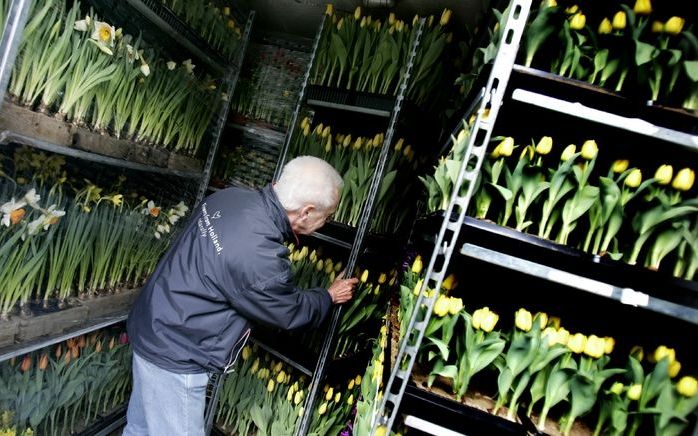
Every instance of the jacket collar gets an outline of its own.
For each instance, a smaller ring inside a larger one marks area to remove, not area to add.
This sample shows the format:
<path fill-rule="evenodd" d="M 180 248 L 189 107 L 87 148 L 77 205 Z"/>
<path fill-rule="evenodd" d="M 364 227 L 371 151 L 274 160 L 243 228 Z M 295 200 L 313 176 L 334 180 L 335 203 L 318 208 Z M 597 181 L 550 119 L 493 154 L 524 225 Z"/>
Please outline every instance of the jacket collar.
<path fill-rule="evenodd" d="M 289 222 L 287 214 L 280 202 L 271 184 L 269 184 L 260 191 L 262 198 L 272 220 L 278 229 L 283 235 L 286 240 L 287 240 L 293 237 L 297 240 Z"/>

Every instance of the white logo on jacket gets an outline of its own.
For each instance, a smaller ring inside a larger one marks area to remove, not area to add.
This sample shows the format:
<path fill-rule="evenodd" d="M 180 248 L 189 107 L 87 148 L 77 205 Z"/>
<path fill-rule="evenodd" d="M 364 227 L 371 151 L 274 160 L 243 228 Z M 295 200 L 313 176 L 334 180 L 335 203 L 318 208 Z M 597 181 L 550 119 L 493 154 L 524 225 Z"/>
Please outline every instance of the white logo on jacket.
<path fill-rule="evenodd" d="M 220 211 L 216 211 L 213 215 L 209 215 L 207 208 L 207 204 L 203 203 L 201 208 L 202 216 L 198 221 L 198 226 L 202 237 L 209 237 L 216 251 L 216 255 L 220 255 L 223 250 L 223 247 L 218 235 L 210 219 L 218 219 L 222 217 Z"/>

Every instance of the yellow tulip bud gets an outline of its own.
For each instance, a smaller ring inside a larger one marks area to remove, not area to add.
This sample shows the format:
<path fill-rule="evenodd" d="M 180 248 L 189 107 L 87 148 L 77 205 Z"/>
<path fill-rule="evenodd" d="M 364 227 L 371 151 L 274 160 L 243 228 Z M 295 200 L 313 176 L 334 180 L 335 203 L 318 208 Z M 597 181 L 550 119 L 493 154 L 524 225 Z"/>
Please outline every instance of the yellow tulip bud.
<path fill-rule="evenodd" d="M 629 387 L 627 394 L 627 397 L 631 400 L 638 401 L 642 393 L 642 385 L 638 384 L 635 384 Z"/>
<path fill-rule="evenodd" d="M 334 14 L 334 9 L 333 4 L 329 3 L 326 5 L 326 9 L 325 14 L 331 16 Z"/>
<path fill-rule="evenodd" d="M 676 175 L 672 184 L 672 188 L 682 191 L 687 191 L 691 189 L 694 183 L 695 179 L 695 173 L 692 169 L 688 168 L 682 168 Z"/>
<path fill-rule="evenodd" d="M 682 395 L 689 398 L 695 396 L 698 392 L 698 380 L 691 376 L 685 376 L 681 378 L 676 386 L 678 392 Z"/>
<path fill-rule="evenodd" d="M 277 375 L 276 382 L 280 384 L 284 383 L 284 382 L 286 378 L 286 374 L 283 370 Z"/>
<path fill-rule="evenodd" d="M 594 140 L 588 140 L 584 142 L 581 150 L 581 154 L 584 159 L 588 160 L 592 160 L 597 156 L 598 152 L 598 146 Z"/>
<path fill-rule="evenodd" d="M 637 15 L 649 15 L 652 11 L 651 1 L 649 0 L 636 0 L 633 10 Z"/>
<path fill-rule="evenodd" d="M 570 350 L 577 354 L 582 353 L 585 349 L 587 340 L 586 336 L 580 333 L 577 333 L 569 338 L 567 345 Z"/>
<path fill-rule="evenodd" d="M 682 17 L 673 16 L 667 20 L 664 26 L 664 32 L 670 34 L 674 35 L 678 35 L 682 30 L 686 21 Z"/>
<path fill-rule="evenodd" d="M 354 18 L 355 20 L 359 20 L 361 17 L 361 13 L 362 11 L 360 6 L 357 6 L 354 13 Z"/>
<path fill-rule="evenodd" d="M 549 347 L 550 346 L 552 346 L 558 343 L 558 337 L 557 330 L 553 327 L 548 327 L 544 329 L 542 333 L 542 337 L 547 339 Z"/>
<path fill-rule="evenodd" d="M 304 395 L 302 390 L 295 393 L 294 398 L 293 400 L 295 405 L 299 405 L 302 402 Z"/>
<path fill-rule="evenodd" d="M 343 265 L 341 261 L 337 263 L 336 263 L 334 267 L 334 271 L 337 272 L 339 272 L 343 269 L 342 268 Z"/>
<path fill-rule="evenodd" d="M 418 296 L 420 291 L 423 284 L 423 280 L 421 279 L 417 281 L 413 290 L 413 294 L 416 296 Z"/>
<path fill-rule="evenodd" d="M 387 436 L 388 433 L 387 428 L 386 426 L 382 425 L 381 425 L 377 427 L 375 432 L 375 436 Z"/>
<path fill-rule="evenodd" d="M 450 20 L 452 13 L 453 12 L 449 9 L 444 9 L 440 21 L 440 25 L 442 26 L 446 26 Z"/>
<path fill-rule="evenodd" d="M 629 173 L 624 182 L 625 185 L 631 188 L 636 188 L 641 184 L 642 180 L 642 174 L 640 169 L 635 168 Z"/>
<path fill-rule="evenodd" d="M 350 394 L 348 398 L 347 399 L 347 403 L 348 405 L 352 405 L 353 403 L 353 394 Z"/>
<path fill-rule="evenodd" d="M 452 315 L 457 315 L 463 308 L 463 304 L 462 299 L 458 298 L 448 298 L 449 308 L 448 307 L 448 312 Z"/>
<path fill-rule="evenodd" d="M 616 12 L 613 18 L 612 27 L 617 30 L 621 30 L 625 29 L 627 20 L 626 17 L 626 13 L 623 11 L 619 11 L 617 12 Z"/>
<path fill-rule="evenodd" d="M 361 375 L 357 375 L 355 378 L 355 385 L 360 385 L 362 380 L 362 379 Z"/>
<path fill-rule="evenodd" d="M 611 22 L 608 18 L 604 18 L 601 22 L 598 28 L 598 33 L 601 34 L 610 34 L 612 30 L 612 26 Z"/>
<path fill-rule="evenodd" d="M 422 258 L 418 255 L 415 259 L 412 265 L 411 271 L 416 274 L 420 274 L 423 268 Z"/>
<path fill-rule="evenodd" d="M 378 281 L 379 284 L 384 284 L 387 280 L 387 275 L 385 273 L 381 273 L 379 276 Z"/>
<path fill-rule="evenodd" d="M 615 342 L 614 338 L 610 337 L 605 337 L 604 339 L 605 343 L 604 352 L 606 354 L 611 354 L 615 346 Z"/>
<path fill-rule="evenodd" d="M 320 259 L 316 264 L 316 269 L 317 271 L 321 271 L 324 270 L 324 260 Z"/>
<path fill-rule="evenodd" d="M 669 377 L 673 378 L 677 376 L 681 369 L 681 365 L 679 361 L 675 360 L 669 364 L 668 371 Z"/>
<path fill-rule="evenodd" d="M 344 17 L 341 17 L 337 23 L 337 29 L 340 30 L 342 29 L 344 22 Z"/>
<path fill-rule="evenodd" d="M 573 144 L 569 144 L 563 151 L 561 157 L 561 161 L 566 161 L 570 159 L 576 152 L 576 146 Z"/>
<path fill-rule="evenodd" d="M 339 392 L 337 392 L 334 397 L 334 401 L 335 403 L 339 403 L 339 402 L 341 398 L 341 393 Z"/>
<path fill-rule="evenodd" d="M 303 416 L 304 411 L 304 407 L 300 407 L 298 412 L 298 416 L 301 417 Z"/>
<path fill-rule="evenodd" d="M 573 30 L 580 30 L 584 28 L 586 24 L 586 19 L 585 15 L 580 12 L 575 13 L 570 19 L 570 28 Z"/>
<path fill-rule="evenodd" d="M 454 289 L 457 283 L 456 279 L 454 274 L 450 274 L 443 280 L 442 284 L 442 288 L 448 291 L 450 291 Z"/>
<path fill-rule="evenodd" d="M 352 139 L 351 135 L 348 135 L 344 137 L 343 143 L 343 147 L 347 147 L 351 144 L 352 140 Z"/>
<path fill-rule="evenodd" d="M 309 136 L 310 132 L 310 127 L 311 126 L 307 125 L 303 128 L 303 132 L 302 132 L 305 137 Z"/>
<path fill-rule="evenodd" d="M 660 185 L 668 185 L 672 181 L 673 173 L 673 166 L 665 164 L 659 167 L 656 172 L 654 177 Z"/>
<path fill-rule="evenodd" d="M 351 379 L 350 380 L 348 384 L 348 390 L 352 390 L 354 388 L 355 384 L 355 382 L 353 378 Z"/>
<path fill-rule="evenodd" d="M 499 317 L 497 314 L 487 309 L 482 318 L 480 327 L 483 331 L 487 332 L 491 332 L 497 324 Z"/>
<path fill-rule="evenodd" d="M 532 314 L 524 308 L 520 308 L 515 315 L 515 321 L 516 327 L 524 331 L 528 332 L 532 327 Z"/>
<path fill-rule="evenodd" d="M 242 355 L 243 361 L 246 361 L 251 355 L 251 349 L 248 347 L 250 346 L 245 346 L 242 351 Z"/>
<path fill-rule="evenodd" d="M 669 348 L 661 344 L 655 351 L 653 355 L 654 361 L 657 362 L 661 361 L 664 358 L 668 358 L 670 363 L 675 361 L 676 355 L 674 348 Z"/>
<path fill-rule="evenodd" d="M 622 173 L 627 169 L 629 165 L 629 161 L 627 160 L 616 160 L 612 165 L 612 170 L 613 172 L 618 174 Z"/>
<path fill-rule="evenodd" d="M 565 328 L 559 328 L 557 329 L 558 339 L 558 343 L 565 345 L 569 342 L 570 334 Z"/>
<path fill-rule="evenodd" d="M 548 136 L 543 136 L 540 140 L 536 146 L 535 150 L 538 154 L 542 155 L 546 155 L 551 151 L 553 143 L 552 138 Z"/>
<path fill-rule="evenodd" d="M 554 327 L 555 329 L 559 329 L 560 328 L 561 322 L 560 318 L 555 316 L 551 316 L 553 317 L 549 317 L 548 325 Z"/>
<path fill-rule="evenodd" d="M 511 137 L 506 137 L 505 139 L 501 141 L 497 148 L 499 151 L 499 155 L 506 157 L 510 156 L 513 152 L 514 146 L 514 139 Z"/>
<path fill-rule="evenodd" d="M 623 391 L 625 387 L 624 386 L 621 382 L 615 382 L 610 389 L 611 392 L 617 395 L 620 395 Z"/>
<path fill-rule="evenodd" d="M 529 161 L 533 161 L 535 154 L 535 149 L 533 146 L 529 145 L 523 148 L 521 152 L 520 159 L 522 159 L 525 157 L 527 157 Z"/>
<path fill-rule="evenodd" d="M 664 31 L 664 24 L 661 22 L 656 20 L 652 22 L 651 29 L 652 33 L 663 33 Z"/>
<path fill-rule="evenodd" d="M 540 312 L 536 314 L 535 319 L 539 322 L 541 330 L 545 328 L 547 326 L 548 322 L 548 317 L 547 313 L 541 312 Z"/>
<path fill-rule="evenodd" d="M 366 268 L 362 274 L 360 278 L 360 279 L 362 283 L 366 283 L 368 281 L 369 273 L 369 272 Z"/>
<path fill-rule="evenodd" d="M 630 355 L 640 362 L 644 359 L 644 350 L 641 346 L 637 346 L 637 345 L 632 347 L 630 351 Z"/>
<path fill-rule="evenodd" d="M 269 392 L 273 392 L 275 387 L 275 385 L 274 380 L 270 379 L 268 382 L 267 387 L 267 391 Z"/>
<path fill-rule="evenodd" d="M 449 313 L 449 299 L 443 295 L 440 295 L 435 303 L 433 311 L 437 316 L 442 317 Z"/>
<path fill-rule="evenodd" d="M 327 390 L 325 398 L 327 400 L 325 401 L 330 401 L 332 398 L 334 394 L 333 388 L 331 387 Z"/>
<path fill-rule="evenodd" d="M 543 8 L 556 7 L 557 7 L 557 1 L 555 0 L 544 0 L 542 6 Z"/>
<path fill-rule="evenodd" d="M 327 403 L 325 402 L 323 403 L 322 403 L 318 410 L 319 415 L 323 415 L 326 413 L 327 409 Z"/>
<path fill-rule="evenodd" d="M 605 340 L 595 335 L 592 335 L 587 338 L 583 353 L 593 358 L 599 358 L 603 356 L 605 348 Z"/>
<path fill-rule="evenodd" d="M 485 314 L 488 309 L 486 306 L 485 308 L 479 309 L 473 312 L 472 317 L 472 324 L 474 329 L 479 329 L 481 328 L 482 318 L 483 320 Z"/>

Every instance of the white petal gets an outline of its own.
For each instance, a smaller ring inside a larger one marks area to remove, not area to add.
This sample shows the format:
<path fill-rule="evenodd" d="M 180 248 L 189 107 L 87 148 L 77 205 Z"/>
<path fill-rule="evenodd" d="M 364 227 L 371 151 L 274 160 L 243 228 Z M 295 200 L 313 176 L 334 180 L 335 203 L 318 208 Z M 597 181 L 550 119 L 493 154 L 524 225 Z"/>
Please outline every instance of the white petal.
<path fill-rule="evenodd" d="M 7 226 L 5 227 L 10 227 L 10 221 L 11 217 L 9 213 L 7 213 L 3 215 L 2 221 L 2 225 Z"/>
<path fill-rule="evenodd" d="M 88 24 L 86 20 L 79 20 L 74 23 L 74 30 L 85 32 L 88 30 Z"/>
<path fill-rule="evenodd" d="M 173 61 L 169 61 L 168 63 L 167 61 L 167 67 L 170 71 L 175 69 L 177 64 Z"/>
<path fill-rule="evenodd" d="M 150 72 L 150 70 L 149 65 L 145 64 L 142 64 L 140 68 L 141 73 L 145 76 L 149 76 Z"/>

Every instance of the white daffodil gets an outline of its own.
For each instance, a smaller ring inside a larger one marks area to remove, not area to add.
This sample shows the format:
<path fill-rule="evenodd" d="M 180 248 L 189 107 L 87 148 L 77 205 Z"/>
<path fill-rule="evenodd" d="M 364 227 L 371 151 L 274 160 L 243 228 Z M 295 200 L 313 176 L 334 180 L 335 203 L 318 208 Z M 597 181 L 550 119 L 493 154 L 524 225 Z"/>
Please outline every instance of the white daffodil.
<path fill-rule="evenodd" d="M 41 197 L 40 196 L 36 194 L 36 190 L 32 187 L 25 195 L 23 200 L 28 204 L 33 207 L 38 207 L 38 201 L 39 203 Z"/>
<path fill-rule="evenodd" d="M 179 215 L 183 217 L 189 209 L 189 207 L 182 201 L 181 201 L 176 205 L 175 204 L 174 208 L 179 214 Z"/>
<path fill-rule="evenodd" d="M 86 20 L 77 20 L 79 21 L 75 21 L 73 29 L 82 32 L 86 32 L 88 29 L 88 24 Z"/>
<path fill-rule="evenodd" d="M 16 202 L 13 197 L 10 201 L 0 206 L 0 211 L 3 215 L 2 220 L 2 225 L 9 227 L 12 225 L 17 224 L 24 216 L 26 212 L 23 208 L 27 203 L 22 200 Z"/>
<path fill-rule="evenodd" d="M 147 204 L 146 209 L 145 207 L 142 211 L 143 214 L 148 214 L 156 218 L 159 216 L 160 212 L 160 208 L 156 206 L 154 202 L 151 199 Z"/>
<path fill-rule="evenodd" d="M 168 220 L 170 224 L 175 225 L 181 217 L 180 217 L 174 209 L 171 209 L 168 214 Z"/>
<path fill-rule="evenodd" d="M 176 62 L 172 61 L 168 61 L 167 64 L 167 69 L 171 71 L 175 69 L 177 65 Z"/>
<path fill-rule="evenodd" d="M 131 63 L 131 64 L 136 60 L 137 54 L 133 47 L 129 44 L 126 44 L 127 58 L 129 63 Z"/>
<path fill-rule="evenodd" d="M 44 214 L 44 231 L 51 225 L 57 224 L 60 218 L 66 214 L 66 212 L 62 210 L 57 210 L 56 208 L 57 206 L 55 204 L 50 206 Z"/>
<path fill-rule="evenodd" d="M 161 234 L 160 233 L 156 231 L 155 233 L 154 231 L 154 234 L 155 238 L 159 240 L 161 238 Z"/>
<path fill-rule="evenodd" d="M 115 35 L 116 32 L 114 27 L 105 22 L 95 21 L 94 31 L 91 35 L 92 39 L 110 47 L 113 47 Z"/>
<path fill-rule="evenodd" d="M 27 231 L 28 235 L 37 235 L 44 225 L 44 216 L 40 216 L 42 217 L 37 218 L 29 223 L 27 227 Z"/>
<path fill-rule="evenodd" d="M 148 76 L 150 75 L 150 69 L 148 64 L 144 63 L 142 63 L 140 67 L 140 70 L 143 75 L 147 77 Z"/>
<path fill-rule="evenodd" d="M 191 59 L 187 59 L 182 63 L 189 74 L 193 74 L 194 69 L 196 66 L 192 63 Z"/>

